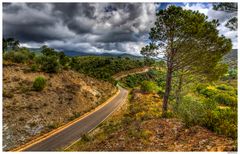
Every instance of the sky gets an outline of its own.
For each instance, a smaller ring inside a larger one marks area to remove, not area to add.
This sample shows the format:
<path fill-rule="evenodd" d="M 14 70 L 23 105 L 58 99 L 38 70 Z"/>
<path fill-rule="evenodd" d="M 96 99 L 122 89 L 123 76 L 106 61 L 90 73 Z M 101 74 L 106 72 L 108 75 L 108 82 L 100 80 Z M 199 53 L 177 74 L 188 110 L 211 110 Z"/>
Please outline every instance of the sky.
<path fill-rule="evenodd" d="M 208 20 L 219 19 L 220 24 L 218 28 L 221 35 L 223 35 L 232 40 L 233 48 L 237 49 L 237 31 L 231 31 L 224 26 L 228 19 L 228 14 L 224 12 L 212 10 L 212 3 L 90 3 L 10 3 L 3 3 L 3 37 L 6 38 L 12 37 L 20 40 L 22 46 L 33 48 L 38 48 L 45 45 L 58 50 L 92 53 L 98 54 L 105 53 L 125 53 L 140 56 L 140 49 L 149 43 L 148 36 L 150 29 L 154 24 L 156 12 L 160 9 L 164 9 L 171 5 L 175 5 L 183 7 L 185 9 L 196 10 L 208 16 Z"/>

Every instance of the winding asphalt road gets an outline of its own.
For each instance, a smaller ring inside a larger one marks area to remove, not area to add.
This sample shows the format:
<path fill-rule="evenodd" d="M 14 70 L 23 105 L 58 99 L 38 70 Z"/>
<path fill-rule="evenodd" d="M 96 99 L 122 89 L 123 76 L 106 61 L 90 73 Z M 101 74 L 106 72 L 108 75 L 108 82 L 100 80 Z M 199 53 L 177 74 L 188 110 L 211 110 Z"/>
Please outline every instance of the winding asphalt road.
<path fill-rule="evenodd" d="M 128 91 L 125 89 L 121 87 L 119 87 L 120 92 L 111 100 L 106 104 L 99 109 L 95 111 L 94 111 L 79 121 L 71 125 L 59 132 L 51 136 L 46 138 L 43 140 L 39 142 L 34 143 L 29 147 L 21 149 L 20 151 L 56 151 L 64 148 L 70 144 L 80 139 L 83 134 L 87 133 L 92 130 L 96 127 L 117 109 L 126 99 L 128 95 Z"/>

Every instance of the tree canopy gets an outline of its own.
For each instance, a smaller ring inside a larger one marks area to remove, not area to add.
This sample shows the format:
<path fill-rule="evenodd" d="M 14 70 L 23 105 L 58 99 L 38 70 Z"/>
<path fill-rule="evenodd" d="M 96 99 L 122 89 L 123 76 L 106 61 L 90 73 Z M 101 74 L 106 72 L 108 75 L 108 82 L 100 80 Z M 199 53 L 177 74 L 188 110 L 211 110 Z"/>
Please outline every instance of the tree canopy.
<path fill-rule="evenodd" d="M 3 52 L 9 49 L 17 51 L 15 50 L 18 50 L 20 45 L 19 41 L 14 39 L 15 38 L 6 38 L 8 39 L 3 38 L 3 43 L 2 48 Z"/>
<path fill-rule="evenodd" d="M 174 71 L 175 72 L 182 70 L 194 72 L 204 71 L 209 70 L 215 67 L 226 53 L 227 53 L 231 50 L 232 46 L 231 40 L 219 35 L 219 33 L 217 29 L 218 23 L 216 20 L 211 21 L 207 21 L 207 16 L 196 11 L 188 10 L 183 10 L 181 7 L 171 6 L 165 10 L 160 10 L 157 14 L 156 22 L 153 28 L 152 27 L 149 36 L 150 44 L 142 48 L 141 53 L 148 56 L 161 58 L 163 60 L 167 63 L 167 75 L 166 82 L 165 93 L 163 101 L 163 115 L 167 110 L 168 99 L 171 89 L 172 75 Z"/>

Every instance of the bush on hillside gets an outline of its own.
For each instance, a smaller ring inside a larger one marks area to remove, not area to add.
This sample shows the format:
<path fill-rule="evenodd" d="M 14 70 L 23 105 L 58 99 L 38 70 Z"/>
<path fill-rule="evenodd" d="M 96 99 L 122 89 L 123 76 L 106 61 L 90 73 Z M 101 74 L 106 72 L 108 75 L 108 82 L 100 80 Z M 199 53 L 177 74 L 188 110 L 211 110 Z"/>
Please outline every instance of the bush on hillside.
<path fill-rule="evenodd" d="M 34 72 L 38 71 L 38 65 L 36 64 L 32 64 L 30 67 L 30 71 Z"/>
<path fill-rule="evenodd" d="M 42 56 L 42 58 L 40 60 L 41 66 L 41 70 L 48 73 L 56 73 L 60 71 L 60 64 L 58 58 L 55 56 Z"/>
<path fill-rule="evenodd" d="M 159 90 L 159 88 L 155 82 L 149 81 L 143 81 L 141 84 L 141 90 L 145 92 L 152 93 L 157 93 Z"/>
<path fill-rule="evenodd" d="M 23 63 L 27 61 L 28 59 L 27 55 L 21 52 L 15 52 L 13 58 L 12 56 L 13 60 L 12 58 L 13 62 L 19 63 Z"/>
<path fill-rule="evenodd" d="M 46 79 L 43 77 L 40 76 L 36 78 L 35 79 L 33 83 L 33 89 L 36 91 L 42 91 L 46 85 Z"/>
<path fill-rule="evenodd" d="M 204 96 L 209 98 L 217 94 L 218 90 L 217 92 L 217 88 L 215 88 L 215 86 L 208 85 L 202 84 L 201 84 L 196 87 L 196 91 L 200 94 L 204 95 Z"/>
<path fill-rule="evenodd" d="M 210 98 L 216 101 L 217 103 L 229 106 L 236 107 L 237 105 L 237 94 L 235 89 L 231 86 L 230 86 L 223 84 L 216 86 L 201 84 L 196 87 L 196 91 L 200 94 L 201 94 L 207 98 Z"/>
<path fill-rule="evenodd" d="M 208 102 L 203 103 L 201 101 L 189 96 L 186 96 L 185 98 L 184 96 L 180 103 L 177 109 L 177 113 L 178 115 L 183 121 L 186 125 L 187 126 L 191 126 L 199 124 L 203 122 L 204 120 L 204 119 L 209 111 L 210 110 L 211 112 L 211 109 L 216 107 L 214 103 L 209 100 L 208 101 Z"/>
<path fill-rule="evenodd" d="M 28 49 L 24 48 L 20 48 L 16 51 L 9 51 L 4 53 L 3 55 L 3 59 L 5 60 L 9 60 L 16 63 L 24 63 L 29 61 L 33 59 L 35 55 L 34 53 L 29 51 Z"/>
<path fill-rule="evenodd" d="M 3 56 L 4 61 L 5 60 L 9 60 L 16 63 L 24 63 L 33 59 L 34 55 L 35 54 L 27 50 L 23 50 L 19 49 L 19 51 L 13 51 L 5 52 Z"/>
<path fill-rule="evenodd" d="M 237 105 L 237 98 L 233 96 L 228 95 L 230 94 L 224 93 L 219 93 L 215 96 L 215 100 L 220 104 L 226 105 L 229 106 L 236 107 Z"/>
<path fill-rule="evenodd" d="M 237 73 L 238 75 L 237 70 L 238 69 L 230 69 L 229 72 L 229 78 L 232 79 L 237 79 Z"/>
<path fill-rule="evenodd" d="M 231 137 L 235 139 L 237 136 L 237 112 L 236 110 L 231 108 L 222 109 L 218 109 L 216 101 L 212 99 L 198 100 L 194 98 L 190 97 L 184 97 L 179 105 L 178 109 L 177 110 L 177 114 L 183 121 L 186 125 L 187 126 L 199 125 L 207 128 L 219 134 L 225 135 L 229 137 Z"/>
<path fill-rule="evenodd" d="M 203 126 L 204 126 L 213 131 L 219 134 L 224 135 L 225 135 L 234 139 L 238 138 L 237 137 L 237 112 L 230 108 L 225 108 L 227 109 L 216 109 L 211 111 L 207 116 L 204 121 Z"/>
<path fill-rule="evenodd" d="M 225 90 L 223 91 L 228 90 L 234 90 L 234 88 L 225 84 L 221 84 L 217 86 L 217 89 L 221 90 Z"/>

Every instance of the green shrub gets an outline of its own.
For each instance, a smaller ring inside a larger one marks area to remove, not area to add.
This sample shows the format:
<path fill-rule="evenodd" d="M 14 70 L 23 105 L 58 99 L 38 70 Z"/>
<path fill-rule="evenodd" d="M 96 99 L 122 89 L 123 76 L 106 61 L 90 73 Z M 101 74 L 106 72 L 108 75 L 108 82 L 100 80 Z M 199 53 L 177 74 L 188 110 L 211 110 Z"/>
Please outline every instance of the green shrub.
<path fill-rule="evenodd" d="M 6 60 L 12 60 L 13 55 L 14 57 L 14 52 L 12 51 L 8 51 L 10 52 L 4 52 L 3 55 L 3 59 Z"/>
<path fill-rule="evenodd" d="M 48 129 L 53 130 L 51 129 L 55 129 L 59 127 L 59 124 L 57 123 L 51 123 L 47 125 Z"/>
<path fill-rule="evenodd" d="M 128 125 L 132 123 L 134 119 L 132 118 L 130 114 L 127 114 L 127 116 L 126 114 L 122 120 L 122 122 L 124 125 Z"/>
<path fill-rule="evenodd" d="M 129 128 L 128 129 L 127 135 L 131 138 L 140 138 L 141 133 L 140 133 L 139 129 L 135 126 L 132 126 Z"/>
<path fill-rule="evenodd" d="M 218 85 L 217 88 L 217 89 L 222 90 L 230 90 L 231 91 L 235 89 L 231 86 L 228 86 L 224 84 L 220 84 L 222 85 Z"/>
<path fill-rule="evenodd" d="M 68 118 L 69 121 L 71 121 L 81 116 L 82 115 L 78 112 L 73 112 L 73 115 Z"/>
<path fill-rule="evenodd" d="M 44 60 L 44 56 L 40 55 L 37 55 L 34 59 L 34 60 L 37 65 L 41 65 L 42 64 Z"/>
<path fill-rule="evenodd" d="M 35 78 L 34 82 L 33 83 L 33 89 L 36 91 L 42 91 L 44 88 L 46 84 L 46 79 L 45 78 L 40 76 L 40 77 Z"/>
<path fill-rule="evenodd" d="M 9 60 L 16 63 L 24 63 L 28 58 L 28 57 L 25 53 L 21 52 L 9 51 L 11 52 L 6 52 L 4 56 L 5 61 L 6 60 Z"/>
<path fill-rule="evenodd" d="M 81 139 L 81 141 L 86 142 L 88 142 L 92 140 L 90 136 L 86 134 L 84 134 Z"/>
<path fill-rule="evenodd" d="M 161 116 L 163 118 L 168 118 L 169 119 L 174 117 L 174 113 L 170 111 L 167 112 L 163 115 L 162 113 Z"/>
<path fill-rule="evenodd" d="M 189 96 L 184 96 L 177 109 L 177 114 L 183 121 L 186 125 L 186 126 L 190 126 L 199 124 L 203 123 L 204 120 L 208 113 L 209 112 L 213 109 L 216 108 L 216 105 L 212 100 L 208 99 L 203 102 L 194 98 L 193 98 Z"/>
<path fill-rule="evenodd" d="M 217 109 L 213 110 L 206 116 L 205 121 L 203 124 L 204 126 L 213 131 L 219 134 L 225 135 L 229 137 L 231 137 L 235 139 L 237 138 L 237 111 L 227 108 L 229 109 Z"/>
<path fill-rule="evenodd" d="M 35 72 L 38 70 L 38 65 L 36 64 L 34 64 L 30 66 L 30 71 Z"/>
<path fill-rule="evenodd" d="M 200 91 L 207 88 L 207 85 L 203 84 L 199 84 L 198 86 L 197 84 L 196 90 L 199 94 L 200 92 Z"/>
<path fill-rule="evenodd" d="M 211 97 L 215 95 L 218 91 L 217 90 L 214 86 L 202 84 L 201 84 L 197 86 L 196 89 L 196 90 L 198 93 L 210 98 Z"/>
<path fill-rule="evenodd" d="M 40 62 L 41 62 L 41 70 L 48 73 L 55 73 L 59 72 L 60 68 L 60 64 L 58 58 L 56 56 L 52 56 L 46 57 L 48 56 L 43 56 Z"/>
<path fill-rule="evenodd" d="M 41 47 L 41 52 L 43 55 L 50 56 L 57 55 L 57 52 L 52 48 L 50 48 L 44 45 L 44 46 Z"/>
<path fill-rule="evenodd" d="M 20 49 L 17 51 L 13 51 L 5 52 L 3 56 L 3 57 L 5 60 L 9 60 L 16 63 L 24 63 L 30 60 L 32 60 L 35 55 L 35 54 L 26 49 Z"/>
<path fill-rule="evenodd" d="M 61 65 L 66 67 L 69 63 L 70 62 L 70 58 L 66 56 L 60 57 L 60 61 L 59 59 Z"/>
<path fill-rule="evenodd" d="M 137 85 L 137 78 L 135 76 L 131 75 L 130 75 L 125 78 L 127 79 L 124 79 L 124 82 L 128 87 L 133 88 Z"/>
<path fill-rule="evenodd" d="M 21 52 L 15 52 L 13 59 L 13 62 L 19 63 L 23 63 L 27 61 L 28 59 L 27 55 Z"/>
<path fill-rule="evenodd" d="M 237 136 L 237 112 L 235 109 L 229 108 L 224 109 L 220 109 L 217 107 L 217 103 L 212 99 L 207 99 L 200 101 L 195 99 L 191 97 L 184 97 L 181 103 L 180 103 L 177 111 L 177 115 L 181 118 L 186 125 L 186 126 L 190 126 L 197 125 L 203 126 L 219 134 L 225 135 L 229 137 L 236 138 Z"/>
<path fill-rule="evenodd" d="M 141 85 L 141 90 L 145 91 L 143 92 L 157 93 L 159 90 L 159 88 L 155 82 L 149 81 L 143 81 Z"/>
<path fill-rule="evenodd" d="M 225 105 L 235 107 L 233 106 L 237 106 L 237 98 L 233 96 L 228 95 L 230 94 L 224 93 L 219 93 L 215 96 L 215 100 L 219 103 Z"/>
<path fill-rule="evenodd" d="M 237 70 L 238 69 L 230 69 L 228 73 L 229 73 L 229 78 L 232 79 L 237 79 L 237 73 L 238 75 Z"/>
<path fill-rule="evenodd" d="M 151 135 L 154 135 L 152 134 L 154 133 L 149 130 L 144 130 L 144 129 L 140 131 L 140 137 L 143 139 L 148 140 Z"/>
<path fill-rule="evenodd" d="M 190 126 L 195 125 L 199 123 L 202 117 L 203 118 L 205 115 L 203 105 L 199 101 L 192 99 L 194 98 L 188 97 L 184 97 L 178 108 L 178 113 L 177 113 L 186 125 L 186 126 Z"/>

